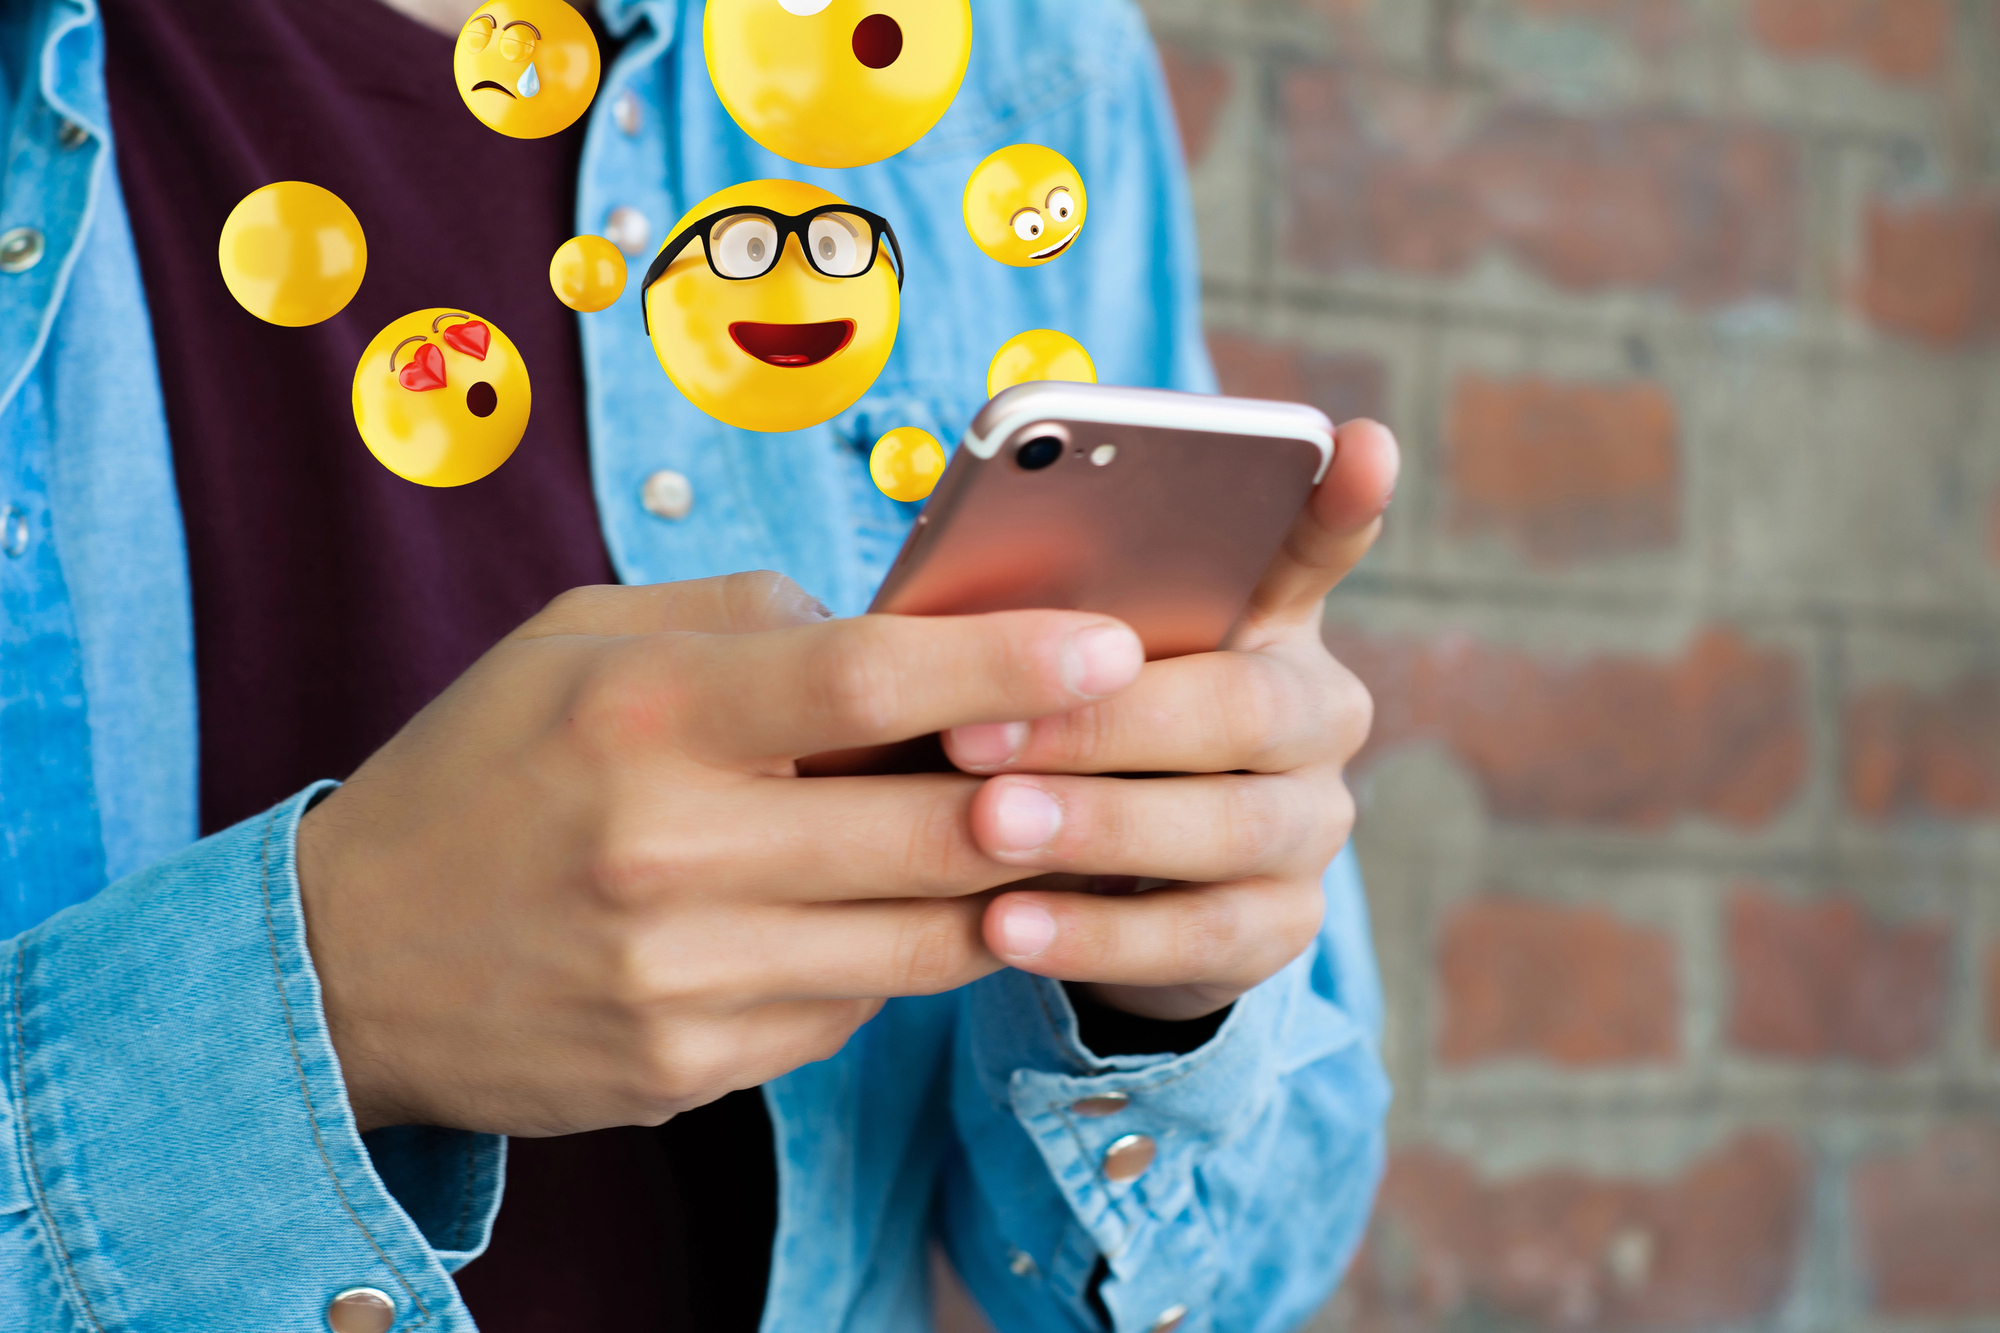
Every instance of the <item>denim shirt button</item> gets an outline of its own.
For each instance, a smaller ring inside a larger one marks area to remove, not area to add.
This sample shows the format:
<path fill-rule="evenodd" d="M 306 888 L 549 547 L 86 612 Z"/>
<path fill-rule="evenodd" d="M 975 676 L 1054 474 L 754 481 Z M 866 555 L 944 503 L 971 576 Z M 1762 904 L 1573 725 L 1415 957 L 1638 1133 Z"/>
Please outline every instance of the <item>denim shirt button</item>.
<path fill-rule="evenodd" d="M 691 483 L 684 474 L 667 468 L 653 472 L 645 479 L 641 491 L 641 504 L 648 512 L 664 520 L 677 521 L 685 519 L 691 510 L 694 498 Z"/>
<path fill-rule="evenodd" d="M 1148 1333 L 1173 1333 L 1184 1323 L 1189 1310 L 1184 1304 L 1176 1304 L 1160 1314 L 1149 1327 Z"/>
<path fill-rule="evenodd" d="M 1086 1118 L 1100 1118 L 1115 1114 L 1126 1109 L 1130 1103 L 1130 1098 L 1126 1093 L 1113 1091 L 1085 1098 L 1073 1103 L 1070 1109 L 1076 1115 Z"/>
<path fill-rule="evenodd" d="M 642 111 L 638 98 L 629 88 L 621 92 L 612 105 L 612 115 L 615 123 L 622 132 L 629 137 L 638 135 L 642 122 Z"/>
<path fill-rule="evenodd" d="M 42 260 L 45 249 L 45 240 L 41 231 L 31 227 L 16 227 L 0 233 L 0 273 L 17 274 L 31 269 Z"/>
<path fill-rule="evenodd" d="M 74 149 L 88 140 L 90 133 L 86 127 L 75 121 L 66 118 L 61 121 L 57 134 L 57 143 L 64 149 Z"/>
<path fill-rule="evenodd" d="M 381 1290 L 370 1287 L 355 1287 L 339 1292 L 328 1304 L 325 1320 L 333 1333 L 387 1333 L 395 1321 L 395 1306 L 393 1300 Z"/>
<path fill-rule="evenodd" d="M 1116 1183 L 1131 1180 L 1143 1174 L 1151 1166 L 1156 1154 L 1156 1143 L 1149 1135 L 1133 1134 L 1121 1137 L 1112 1143 L 1106 1151 L 1102 1163 L 1105 1176 Z"/>
<path fill-rule="evenodd" d="M 24 555 L 31 544 L 32 532 L 27 515 L 19 506 L 10 504 L 0 509 L 0 549 L 9 559 L 17 559 Z"/>
<path fill-rule="evenodd" d="M 604 235 L 625 254 L 635 256 L 646 250 L 650 239 L 650 221 L 642 212 L 630 206 L 619 206 L 611 211 L 608 217 Z"/>

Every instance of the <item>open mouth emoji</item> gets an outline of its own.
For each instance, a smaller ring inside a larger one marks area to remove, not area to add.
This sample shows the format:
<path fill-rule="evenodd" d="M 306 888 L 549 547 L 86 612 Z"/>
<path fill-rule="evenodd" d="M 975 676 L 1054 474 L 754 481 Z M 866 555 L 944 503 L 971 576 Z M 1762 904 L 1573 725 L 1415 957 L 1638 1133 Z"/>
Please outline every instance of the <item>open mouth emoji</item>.
<path fill-rule="evenodd" d="M 699 203 L 675 225 L 641 281 L 641 301 L 648 333 L 664 371 L 694 407 L 731 426 L 763 432 L 799 431 L 826 422 L 855 404 L 879 376 L 893 347 L 899 322 L 901 254 L 889 221 L 812 185 L 768 179 L 735 185 Z"/>
<path fill-rule="evenodd" d="M 356 367 L 352 397 L 354 419 L 364 444 L 382 464 L 401 477 L 426 487 L 452 487 L 480 480 L 506 461 L 521 441 L 530 416 L 532 389 L 528 372 L 518 350 L 497 326 L 467 311 L 433 308 L 413 312 L 384 327 L 369 344 Z"/>
<path fill-rule="evenodd" d="M 731 324 L 729 331 L 736 344 L 753 357 L 773 366 L 800 367 L 816 365 L 839 353 L 853 340 L 855 327 L 852 319 L 804 324 L 777 324 L 742 321 Z"/>

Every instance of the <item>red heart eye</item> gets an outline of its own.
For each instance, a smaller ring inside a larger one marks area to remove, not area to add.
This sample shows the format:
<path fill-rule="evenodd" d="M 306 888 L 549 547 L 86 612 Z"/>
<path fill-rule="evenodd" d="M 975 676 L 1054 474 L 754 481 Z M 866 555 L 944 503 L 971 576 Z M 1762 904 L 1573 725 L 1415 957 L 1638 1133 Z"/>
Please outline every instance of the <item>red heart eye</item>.
<path fill-rule="evenodd" d="M 483 322 L 473 321 L 444 329 L 443 338 L 447 345 L 478 360 L 484 361 L 490 344 L 490 330 Z"/>
<path fill-rule="evenodd" d="M 420 392 L 446 387 L 446 367 L 440 348 L 427 342 L 418 347 L 411 361 L 398 373 L 399 383 L 406 389 Z"/>

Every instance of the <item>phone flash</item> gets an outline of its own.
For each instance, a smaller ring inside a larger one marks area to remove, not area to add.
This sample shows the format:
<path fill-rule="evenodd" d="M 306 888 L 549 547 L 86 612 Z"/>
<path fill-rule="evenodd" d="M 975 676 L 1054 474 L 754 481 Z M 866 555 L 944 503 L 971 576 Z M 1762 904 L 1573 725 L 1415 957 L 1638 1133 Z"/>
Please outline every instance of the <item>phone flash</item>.
<path fill-rule="evenodd" d="M 1101 467 L 1107 465 L 1113 461 L 1117 453 L 1117 446 L 1106 443 L 1097 446 L 1091 451 L 1090 460 L 1094 465 Z"/>

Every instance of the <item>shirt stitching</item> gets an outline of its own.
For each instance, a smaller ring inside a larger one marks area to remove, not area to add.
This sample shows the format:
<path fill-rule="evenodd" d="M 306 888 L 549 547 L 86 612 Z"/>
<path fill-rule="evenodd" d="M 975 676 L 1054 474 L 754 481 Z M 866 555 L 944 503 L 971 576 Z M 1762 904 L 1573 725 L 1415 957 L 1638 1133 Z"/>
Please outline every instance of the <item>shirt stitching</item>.
<path fill-rule="evenodd" d="M 303 1063 L 289 1000 L 285 990 L 282 963 L 277 944 L 270 884 L 269 847 L 277 813 L 273 812 L 267 823 L 260 855 L 267 941 L 274 972 L 274 982 L 283 1013 L 290 1048 L 315 1147 L 340 1202 L 357 1229 L 410 1297 L 422 1317 L 412 1328 L 429 1322 L 430 1314 L 421 1297 L 373 1235 L 348 1198 L 325 1144 Z"/>
<path fill-rule="evenodd" d="M 41 1180 L 30 1119 L 25 1068 L 25 1028 L 21 997 L 27 945 L 24 938 L 17 943 L 13 984 L 13 1009 L 16 1040 L 15 1069 L 17 1096 L 21 1109 L 21 1138 L 37 1207 L 54 1242 L 63 1270 L 90 1325 L 100 1333 L 104 1333 L 104 1326 L 96 1315 L 82 1284 L 47 1199 L 46 1191 Z"/>

